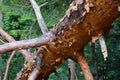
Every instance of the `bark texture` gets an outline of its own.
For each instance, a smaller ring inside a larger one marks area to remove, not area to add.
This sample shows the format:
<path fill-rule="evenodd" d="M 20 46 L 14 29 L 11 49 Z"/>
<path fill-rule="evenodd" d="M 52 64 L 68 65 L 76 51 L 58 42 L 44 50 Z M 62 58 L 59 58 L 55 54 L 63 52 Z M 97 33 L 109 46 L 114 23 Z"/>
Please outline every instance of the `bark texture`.
<path fill-rule="evenodd" d="M 38 49 L 37 57 L 38 55 L 40 58 L 39 63 L 36 59 L 36 57 L 32 57 L 25 65 L 21 71 L 16 79 L 17 80 L 28 80 L 29 76 L 34 73 L 34 69 L 38 69 L 36 70 L 39 71 L 38 77 L 37 75 L 36 79 L 30 79 L 33 80 L 43 80 L 41 79 L 47 80 L 49 76 L 50 73 L 55 71 L 55 69 L 67 59 L 70 57 L 74 58 L 78 62 L 81 67 L 83 73 L 86 80 L 93 80 L 93 78 L 86 60 L 83 53 L 84 46 L 90 41 L 93 39 L 93 40 L 97 37 L 102 34 L 104 35 L 108 34 L 110 29 L 111 29 L 111 24 L 116 18 L 120 16 L 120 14 L 118 11 L 118 7 L 120 4 L 120 0 L 78 0 L 74 0 L 70 5 L 70 6 L 65 15 L 55 26 L 50 32 L 45 35 L 42 36 L 42 38 L 37 38 L 37 40 L 33 39 L 32 40 L 33 41 L 31 45 L 30 46 L 31 40 L 30 40 L 20 41 L 23 43 L 17 42 L 5 44 L 0 46 L 0 53 L 7 51 L 10 51 L 15 49 L 19 49 L 33 47 L 40 46 L 40 48 L 42 47 L 42 49 Z M 13 47 L 11 49 L 11 46 L 15 46 Z M 8 48 L 9 46 L 9 50 Z"/>

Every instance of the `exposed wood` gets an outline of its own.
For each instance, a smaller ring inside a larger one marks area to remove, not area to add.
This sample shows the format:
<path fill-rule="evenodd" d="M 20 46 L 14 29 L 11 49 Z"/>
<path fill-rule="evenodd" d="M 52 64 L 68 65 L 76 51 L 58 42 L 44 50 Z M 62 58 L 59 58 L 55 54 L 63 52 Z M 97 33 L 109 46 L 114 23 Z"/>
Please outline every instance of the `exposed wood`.
<path fill-rule="evenodd" d="M 86 2 L 83 0 L 83 2 L 79 2 L 82 0 L 74 0 L 71 4 L 65 15 L 55 26 L 50 32 L 46 34 L 39 38 L 35 39 L 28 40 L 15 42 L 10 43 L 6 44 L 0 46 L 0 53 L 4 52 L 18 49 L 23 48 L 35 47 L 39 46 L 43 48 L 43 52 L 42 53 L 41 51 L 39 56 L 41 57 L 41 52 L 43 61 L 41 68 L 40 66 L 39 74 L 36 80 L 43 80 L 41 79 L 47 80 L 51 72 L 55 71 L 56 68 L 66 60 L 70 57 L 72 57 L 76 59 L 80 65 L 86 80 L 93 80 L 93 78 L 86 60 L 84 57 L 84 56 L 76 56 L 79 55 L 83 55 L 83 52 L 84 47 L 90 40 L 91 42 L 92 37 L 95 37 L 101 34 L 105 35 L 104 34 L 108 33 L 111 28 L 111 24 L 120 14 L 118 11 L 118 5 L 120 5 L 120 0 L 95 0 L 97 1 L 91 0 L 87 0 L 91 2 Z M 27 62 L 21 71 L 21 74 L 20 74 L 18 79 L 16 80 L 27 80 L 34 69 L 36 65 L 33 58 L 28 63 Z M 78 53 L 81 52 L 82 52 L 82 53 Z"/>
<path fill-rule="evenodd" d="M 106 59 L 108 56 L 107 48 L 105 42 L 104 37 L 102 36 L 99 37 L 99 42 L 101 47 L 101 51 L 103 55 L 105 62 L 106 60 Z"/>
<path fill-rule="evenodd" d="M 120 13 L 120 6 L 118 6 L 118 10 Z"/>
<path fill-rule="evenodd" d="M 69 74 L 69 78 L 70 76 L 69 80 L 78 80 L 75 69 L 76 69 L 76 64 L 73 60 L 69 59 L 68 58 L 68 62 Z"/>

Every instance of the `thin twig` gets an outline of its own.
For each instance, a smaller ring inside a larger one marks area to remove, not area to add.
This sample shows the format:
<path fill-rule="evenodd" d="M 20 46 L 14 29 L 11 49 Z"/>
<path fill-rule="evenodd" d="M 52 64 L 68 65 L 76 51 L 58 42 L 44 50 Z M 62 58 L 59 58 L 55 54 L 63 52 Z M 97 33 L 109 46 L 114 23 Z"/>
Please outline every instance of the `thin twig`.
<path fill-rule="evenodd" d="M 21 49 L 26 49 L 31 47 L 37 47 L 45 44 L 48 44 L 49 41 L 50 41 L 51 38 L 53 38 L 53 35 L 51 34 L 51 32 L 48 33 L 40 37 L 37 38 L 34 38 L 34 39 L 29 39 L 29 40 L 21 40 L 21 41 L 15 41 L 15 42 L 6 43 L 6 44 L 0 45 L 0 53 L 8 52 L 8 51 L 12 51 L 12 50 L 21 50 Z M 26 54 L 22 56 L 25 56 L 27 58 L 26 56 L 29 56 Z M 25 55 L 26 55 L 26 56 Z M 30 56 L 31 56 L 31 55 Z M 28 57 L 29 58 L 29 57 Z"/>
<path fill-rule="evenodd" d="M 16 51 L 13 51 L 7 62 L 5 74 L 3 80 L 7 80 L 8 73 L 9 69 L 10 63 Z"/>
<path fill-rule="evenodd" d="M 3 45 L 4 44 L 6 43 L 4 41 L 0 39 L 0 41 Z"/>
<path fill-rule="evenodd" d="M 47 2 L 46 2 L 42 4 L 38 7 L 40 8 L 46 5 L 47 4 L 49 3 Z"/>
<path fill-rule="evenodd" d="M 32 24 L 30 27 L 29 33 L 30 35 L 30 40 L 32 37 L 32 29 L 33 27 L 36 23 L 36 21 L 33 23 Z"/>

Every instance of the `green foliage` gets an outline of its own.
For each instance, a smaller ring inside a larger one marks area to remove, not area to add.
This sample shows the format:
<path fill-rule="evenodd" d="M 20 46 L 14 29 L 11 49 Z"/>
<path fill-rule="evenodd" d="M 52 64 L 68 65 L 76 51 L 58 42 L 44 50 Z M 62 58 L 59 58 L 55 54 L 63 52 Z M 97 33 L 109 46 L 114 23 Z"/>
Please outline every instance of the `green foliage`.
<path fill-rule="evenodd" d="M 58 67 L 57 70 L 56 70 L 61 80 L 67 80 L 68 78 L 68 66 L 67 68 L 68 63 L 67 60 L 66 62 Z M 55 73 L 52 73 L 49 77 L 49 79 L 47 80 L 57 80 L 57 75 L 56 77 Z"/>
<path fill-rule="evenodd" d="M 120 79 L 119 75 L 120 77 L 120 72 L 119 74 L 120 68 L 120 62 L 119 64 L 120 58 L 120 36 L 119 38 L 120 34 L 120 18 L 118 18 L 113 24 L 114 27 L 111 32 L 106 41 L 107 41 L 108 49 L 109 56 L 107 62 L 106 61 L 107 71 L 106 72 L 107 76 L 107 80 L 119 80 Z"/>
<path fill-rule="evenodd" d="M 96 46 L 96 53 L 98 57 L 98 66 L 99 76 L 100 80 L 118 80 L 120 79 L 119 75 L 120 77 L 120 72 L 119 74 L 120 69 L 119 66 L 120 68 L 119 64 L 120 66 L 119 60 L 120 62 L 120 53 L 119 55 L 120 51 L 120 36 L 119 38 L 120 34 L 120 18 L 116 19 L 118 20 L 115 20 L 113 24 L 112 24 L 114 27 L 110 33 L 110 35 L 106 38 L 105 42 L 106 40 L 106 44 L 108 49 L 108 56 L 107 61 L 104 61 L 103 58 L 102 52 L 101 52 L 99 43 L 97 41 Z M 94 67 L 92 57 L 90 44 L 88 44 L 87 46 L 86 44 L 85 51 L 85 57 L 86 55 L 88 62 L 89 60 L 90 69 L 91 67 L 92 72 L 94 71 Z"/>
<path fill-rule="evenodd" d="M 10 69 L 9 69 L 8 80 L 13 80 L 16 77 L 16 75 L 22 67 L 23 65 L 24 60 L 21 54 L 20 54 L 18 52 L 16 53 L 12 60 L 10 64 Z M 10 55 L 7 54 L 4 54 L 2 55 L 2 67 L 0 67 L 3 70 L 3 72 L 5 72 L 6 65 L 7 61 Z M 4 74 L 4 73 L 3 74 Z M 4 75 L 3 76 L 4 76 Z"/>
<path fill-rule="evenodd" d="M 23 15 L 19 15 L 12 13 L 7 13 L 5 14 L 4 15 L 3 23 L 4 29 L 6 32 L 7 30 L 9 34 L 14 37 L 18 40 L 20 39 L 21 35 L 21 33 L 26 34 L 26 32 L 29 33 L 29 29 L 33 22 L 35 22 L 35 19 L 33 18 L 28 18 L 21 16 Z M 23 35 L 22 38 L 23 39 L 24 39 L 28 38 L 26 37 L 23 38 Z M 29 35 L 28 33 L 27 35 Z"/>

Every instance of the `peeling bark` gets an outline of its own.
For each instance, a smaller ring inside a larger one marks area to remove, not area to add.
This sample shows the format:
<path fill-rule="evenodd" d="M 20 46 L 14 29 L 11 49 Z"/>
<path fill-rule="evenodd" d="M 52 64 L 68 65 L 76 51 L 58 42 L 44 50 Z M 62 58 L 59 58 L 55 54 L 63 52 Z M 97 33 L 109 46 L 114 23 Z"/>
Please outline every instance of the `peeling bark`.
<path fill-rule="evenodd" d="M 46 34 L 39 38 L 35 39 L 28 40 L 15 42 L 5 44 L 0 46 L 0 53 L 17 49 L 22 49 L 32 47 L 37 47 L 39 46 L 43 48 L 43 52 L 39 52 L 41 53 L 39 55 L 37 55 L 43 59 L 42 65 L 40 66 L 39 75 L 38 75 L 36 80 L 43 80 L 41 79 L 47 80 L 49 76 L 50 73 L 54 71 L 57 67 L 70 57 L 75 58 L 78 62 L 79 63 L 84 75 L 85 79 L 88 80 L 93 80 L 93 78 L 86 60 L 83 55 L 84 55 L 82 51 L 83 51 L 84 46 L 90 41 L 91 41 L 92 37 L 98 37 L 100 33 L 101 34 L 106 35 L 104 34 L 108 33 L 111 28 L 111 24 L 120 14 L 118 11 L 118 5 L 120 5 L 120 0 L 95 0 L 97 1 L 91 0 L 86 0 L 89 2 L 85 2 L 84 0 L 81 2 L 81 0 L 74 0 L 70 5 L 69 9 L 67 11 L 65 16 L 58 22 L 53 29 Z M 36 62 L 36 58 L 34 55 L 30 60 L 30 61 L 26 63 L 24 67 L 23 67 L 16 80 L 28 80 L 29 77 L 33 71 L 36 67 L 37 63 Z M 80 55 L 82 56 L 78 56 L 79 55 Z"/>
<path fill-rule="evenodd" d="M 108 56 L 107 48 L 105 42 L 104 37 L 102 36 L 99 37 L 99 42 L 101 47 L 101 51 L 103 55 L 105 62 L 106 60 L 106 59 Z"/>

